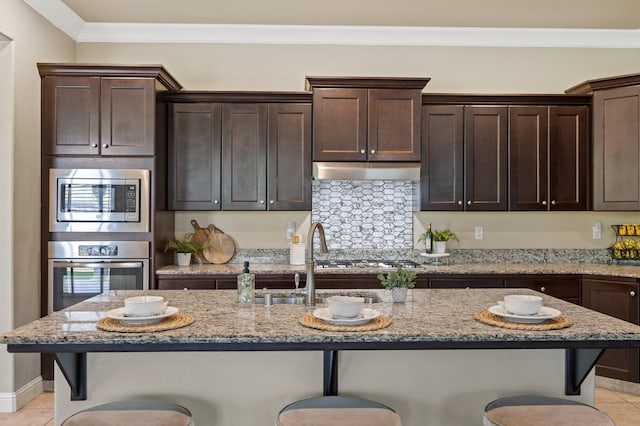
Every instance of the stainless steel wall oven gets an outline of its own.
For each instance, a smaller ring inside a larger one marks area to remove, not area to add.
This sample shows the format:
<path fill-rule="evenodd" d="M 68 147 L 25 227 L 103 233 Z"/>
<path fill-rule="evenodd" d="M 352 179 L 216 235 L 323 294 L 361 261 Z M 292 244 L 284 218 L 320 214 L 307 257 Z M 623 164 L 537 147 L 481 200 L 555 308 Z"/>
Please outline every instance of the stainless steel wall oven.
<path fill-rule="evenodd" d="M 49 169 L 49 232 L 149 232 L 150 176 L 150 170 L 122 169 Z"/>
<path fill-rule="evenodd" d="M 115 290 L 149 289 L 149 273 L 150 243 L 145 241 L 50 241 L 48 245 L 48 307 L 49 313 L 60 310 L 106 291 Z"/>

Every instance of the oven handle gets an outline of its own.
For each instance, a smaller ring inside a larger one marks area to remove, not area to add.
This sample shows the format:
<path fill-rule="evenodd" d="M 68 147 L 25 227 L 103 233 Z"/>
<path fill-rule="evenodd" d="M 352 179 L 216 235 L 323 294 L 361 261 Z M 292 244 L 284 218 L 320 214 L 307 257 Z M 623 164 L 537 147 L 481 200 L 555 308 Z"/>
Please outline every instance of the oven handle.
<path fill-rule="evenodd" d="M 53 268 L 64 267 L 105 268 L 143 268 L 143 262 L 59 262 L 53 261 Z"/>

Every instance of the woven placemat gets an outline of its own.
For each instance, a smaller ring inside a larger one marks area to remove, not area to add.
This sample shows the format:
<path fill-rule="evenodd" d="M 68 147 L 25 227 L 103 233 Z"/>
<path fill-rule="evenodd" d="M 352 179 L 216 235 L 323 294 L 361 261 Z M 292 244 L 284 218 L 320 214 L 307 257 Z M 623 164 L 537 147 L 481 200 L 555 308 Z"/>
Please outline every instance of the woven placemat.
<path fill-rule="evenodd" d="M 546 320 L 544 322 L 531 324 L 523 323 L 519 323 L 508 321 L 497 315 L 491 313 L 486 309 L 475 314 L 474 318 L 480 322 L 486 324 L 510 329 L 527 330 L 549 330 L 566 328 L 572 325 L 573 321 L 569 318 L 563 315 L 561 315 L 555 318 Z"/>
<path fill-rule="evenodd" d="M 166 318 L 159 322 L 154 324 L 136 326 L 124 324 L 122 321 L 105 317 L 97 321 L 97 327 L 102 330 L 114 332 L 133 333 L 154 332 L 170 330 L 184 327 L 193 323 L 194 321 L 193 317 L 188 314 L 179 312 L 167 318 Z"/>
<path fill-rule="evenodd" d="M 377 317 L 365 324 L 354 326 L 339 326 L 330 324 L 316 317 L 311 314 L 307 314 L 299 319 L 300 324 L 306 327 L 323 330 L 332 331 L 370 331 L 388 327 L 392 323 L 391 318 L 383 315 Z"/>

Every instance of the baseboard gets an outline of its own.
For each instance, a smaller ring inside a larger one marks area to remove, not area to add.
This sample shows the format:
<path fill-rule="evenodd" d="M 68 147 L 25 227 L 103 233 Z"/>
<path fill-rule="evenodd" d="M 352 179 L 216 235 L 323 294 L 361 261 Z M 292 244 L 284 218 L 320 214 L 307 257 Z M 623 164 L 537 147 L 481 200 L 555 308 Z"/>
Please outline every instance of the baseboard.
<path fill-rule="evenodd" d="M 15 412 L 34 399 L 43 392 L 43 380 L 39 375 L 38 377 L 25 385 L 15 392 L 11 393 L 0 393 L 0 413 L 10 413 Z"/>
<path fill-rule="evenodd" d="M 609 390 L 627 393 L 636 395 L 640 395 L 640 383 L 631 382 L 615 379 L 600 376 L 596 376 L 596 380 L 595 381 L 596 387 L 601 387 Z"/>

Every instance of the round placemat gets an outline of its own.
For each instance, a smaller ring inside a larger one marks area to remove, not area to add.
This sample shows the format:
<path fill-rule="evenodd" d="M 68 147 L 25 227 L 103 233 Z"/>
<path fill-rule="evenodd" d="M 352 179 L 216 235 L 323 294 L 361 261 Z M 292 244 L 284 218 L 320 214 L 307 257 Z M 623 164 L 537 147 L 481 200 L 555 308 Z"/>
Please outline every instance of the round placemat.
<path fill-rule="evenodd" d="M 303 326 L 316 329 L 332 331 L 370 331 L 388 327 L 391 323 L 391 318 L 383 315 L 377 317 L 365 324 L 354 326 L 339 326 L 330 324 L 316 317 L 311 314 L 307 314 L 300 318 L 299 321 Z"/>
<path fill-rule="evenodd" d="M 134 325 L 128 325 L 119 320 L 108 318 L 103 318 L 97 321 L 97 326 L 98 328 L 105 331 L 120 332 L 129 332 L 133 333 L 152 332 L 164 331 L 184 327 L 193 323 L 194 321 L 193 317 L 188 314 L 179 312 L 167 318 L 166 318 L 159 322 L 154 324 L 136 326 Z"/>
<path fill-rule="evenodd" d="M 523 323 L 519 323 L 508 321 L 501 317 L 491 313 L 486 309 L 475 314 L 474 318 L 480 322 L 486 324 L 510 329 L 527 330 L 549 330 L 566 328 L 572 325 L 573 323 L 571 319 L 563 315 L 561 315 L 555 318 L 546 320 L 544 322 L 531 324 Z"/>

